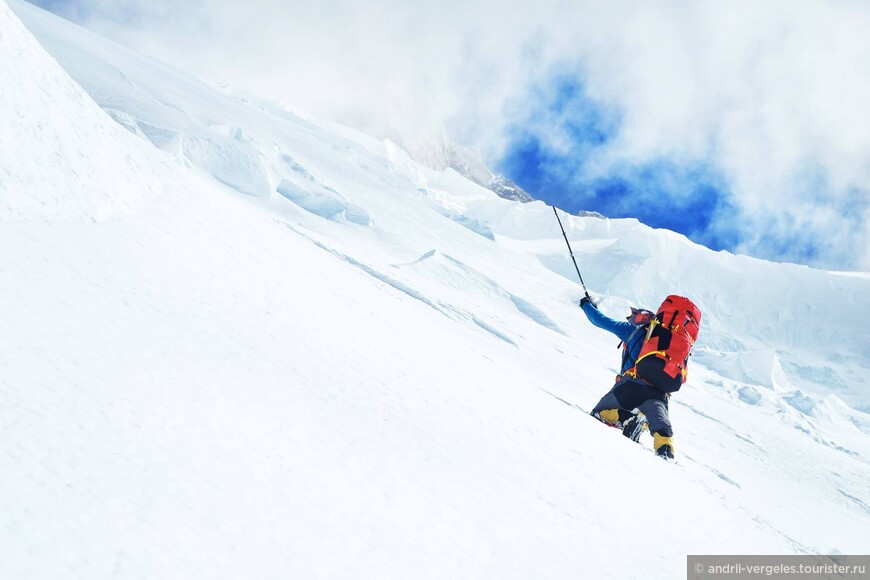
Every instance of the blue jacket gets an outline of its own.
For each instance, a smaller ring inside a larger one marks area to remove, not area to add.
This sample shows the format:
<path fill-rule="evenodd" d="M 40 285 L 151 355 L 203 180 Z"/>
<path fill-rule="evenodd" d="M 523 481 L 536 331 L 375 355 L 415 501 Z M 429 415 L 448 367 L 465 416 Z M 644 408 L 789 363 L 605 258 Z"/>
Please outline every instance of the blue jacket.
<path fill-rule="evenodd" d="M 634 366 L 642 348 L 646 333 L 643 328 L 626 321 L 620 321 L 612 319 L 603 314 L 590 302 L 586 302 L 583 306 L 583 310 L 590 322 L 597 327 L 609 331 L 619 338 L 623 344 L 623 354 L 620 375 Z"/>

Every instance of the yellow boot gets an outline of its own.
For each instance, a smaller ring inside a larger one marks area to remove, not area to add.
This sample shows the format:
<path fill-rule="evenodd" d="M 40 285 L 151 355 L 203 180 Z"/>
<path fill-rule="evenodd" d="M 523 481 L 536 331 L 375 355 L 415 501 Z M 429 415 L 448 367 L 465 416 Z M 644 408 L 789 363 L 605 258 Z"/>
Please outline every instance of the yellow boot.
<path fill-rule="evenodd" d="M 621 428 L 621 424 L 619 420 L 619 416 L 618 409 L 608 409 L 597 412 L 593 412 L 592 415 L 602 422 L 612 427 Z"/>
<path fill-rule="evenodd" d="M 657 455 L 664 458 L 673 459 L 674 457 L 674 453 L 673 436 L 663 436 L 657 432 L 653 434 L 654 440 L 654 448 Z"/>

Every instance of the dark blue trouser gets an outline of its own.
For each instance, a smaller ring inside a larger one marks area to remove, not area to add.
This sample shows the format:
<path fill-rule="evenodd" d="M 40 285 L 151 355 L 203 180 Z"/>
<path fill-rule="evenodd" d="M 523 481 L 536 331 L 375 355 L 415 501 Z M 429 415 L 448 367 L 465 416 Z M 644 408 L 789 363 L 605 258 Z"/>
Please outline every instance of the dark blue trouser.
<path fill-rule="evenodd" d="M 593 410 L 593 414 L 610 409 L 618 409 L 620 420 L 627 418 L 633 410 L 637 409 L 646 416 L 649 426 L 650 433 L 657 433 L 664 437 L 673 437 L 673 432 L 668 413 L 668 398 L 666 394 L 652 386 L 647 384 L 636 382 L 630 379 L 623 379 L 615 384 L 613 388 L 600 400 Z"/>

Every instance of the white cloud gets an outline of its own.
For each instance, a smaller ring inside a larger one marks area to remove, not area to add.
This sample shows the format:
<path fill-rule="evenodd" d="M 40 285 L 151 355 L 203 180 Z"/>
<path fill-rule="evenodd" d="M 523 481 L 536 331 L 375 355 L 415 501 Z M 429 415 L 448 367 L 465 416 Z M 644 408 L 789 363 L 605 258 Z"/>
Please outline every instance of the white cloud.
<path fill-rule="evenodd" d="M 329 0 L 314 2 L 197 0 L 181 3 L 158 0 L 78 0 L 90 10 L 87 25 L 161 59 L 213 80 L 224 80 L 323 116 L 348 121 L 373 131 L 431 135 L 444 126 L 481 140 L 485 152 L 494 157 L 503 152 L 504 132 L 551 76 L 569 73 L 580 76 L 591 98 L 622 112 L 620 135 L 597 154 L 596 168 L 661 159 L 710 162 L 725 175 L 748 228 L 781 226 L 786 234 L 810 236 L 823 250 L 818 262 L 870 268 L 870 229 L 867 225 L 870 184 L 870 40 L 870 4 L 857 1 L 825 1 L 605 2 L 552 0 L 472 1 Z M 744 250 L 763 253 L 763 237 L 754 240 L 751 231 Z M 559 137 L 558 127 L 546 125 L 538 131 Z M 863 217 L 849 220 L 842 216 L 851 207 Z M 556 116 L 528 122 L 558 124 Z"/>

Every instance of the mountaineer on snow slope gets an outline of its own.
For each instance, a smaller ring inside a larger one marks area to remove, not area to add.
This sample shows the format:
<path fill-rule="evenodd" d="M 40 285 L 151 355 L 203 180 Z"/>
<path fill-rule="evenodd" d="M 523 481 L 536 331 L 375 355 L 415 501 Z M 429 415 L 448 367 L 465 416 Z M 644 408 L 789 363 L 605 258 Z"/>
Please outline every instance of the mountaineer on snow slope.
<path fill-rule="evenodd" d="M 691 300 L 677 295 L 668 296 L 655 314 L 648 310 L 633 308 L 625 323 L 605 316 L 587 294 L 579 303 L 591 323 L 616 335 L 620 340 L 623 351 L 621 368 L 614 385 L 590 413 L 604 423 L 623 430 L 623 434 L 636 442 L 647 427 L 653 437 L 655 454 L 665 458 L 674 458 L 673 431 L 668 412 L 670 394 L 677 391 L 686 380 L 689 354 L 698 336 L 701 312 Z"/>

